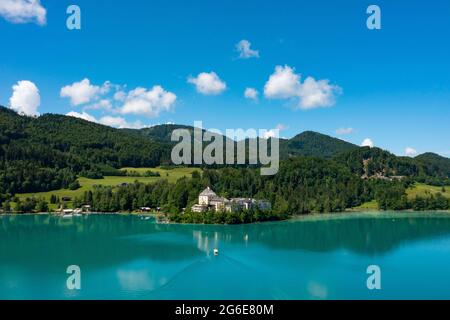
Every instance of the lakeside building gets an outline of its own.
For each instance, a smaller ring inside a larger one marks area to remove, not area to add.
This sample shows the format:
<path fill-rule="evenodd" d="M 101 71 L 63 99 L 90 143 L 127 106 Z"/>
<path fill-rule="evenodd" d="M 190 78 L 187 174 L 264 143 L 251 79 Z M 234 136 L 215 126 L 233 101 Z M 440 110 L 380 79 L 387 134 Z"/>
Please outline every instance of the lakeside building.
<path fill-rule="evenodd" d="M 227 199 L 219 196 L 208 186 L 204 191 L 200 193 L 199 198 L 198 204 L 194 205 L 191 209 L 192 212 L 197 212 L 197 213 L 209 211 L 220 212 L 235 212 L 253 209 L 258 208 L 264 211 L 271 210 L 271 203 L 266 200 L 258 200 L 251 198 L 237 198 Z"/>

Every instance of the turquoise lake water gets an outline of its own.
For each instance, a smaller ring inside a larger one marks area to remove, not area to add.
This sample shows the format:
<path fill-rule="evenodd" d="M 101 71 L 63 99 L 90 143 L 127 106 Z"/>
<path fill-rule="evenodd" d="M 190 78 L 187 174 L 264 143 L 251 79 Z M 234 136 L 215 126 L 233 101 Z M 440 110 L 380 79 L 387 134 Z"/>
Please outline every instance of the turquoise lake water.
<path fill-rule="evenodd" d="M 0 299 L 450 299 L 450 215 L 443 213 L 381 213 L 325 216 L 318 218 L 301 218 L 283 222 L 233 226 L 166 225 L 134 216 L 106 215 L 95 215 L 65 219 L 46 215 L 0 216 Z M 368 291 L 366 283 L 368 277 L 366 270 L 369 265 L 378 265 L 381 269 L 381 290 Z M 81 270 L 81 290 L 69 290 L 66 286 L 67 275 L 66 270 L 69 265 L 78 265 Z M 219 256 L 213 256 L 214 247 L 220 250 Z"/>

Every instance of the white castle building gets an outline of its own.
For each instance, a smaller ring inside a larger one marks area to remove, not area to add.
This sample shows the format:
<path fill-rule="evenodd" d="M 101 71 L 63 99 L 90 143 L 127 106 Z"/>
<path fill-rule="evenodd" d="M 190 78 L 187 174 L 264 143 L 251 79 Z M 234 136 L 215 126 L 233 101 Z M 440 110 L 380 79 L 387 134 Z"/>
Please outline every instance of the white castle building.
<path fill-rule="evenodd" d="M 227 199 L 219 196 L 209 187 L 199 194 L 199 199 L 198 204 L 195 205 L 190 209 L 194 212 L 205 212 L 210 210 L 217 212 L 233 212 L 240 211 L 249 210 L 253 208 L 258 208 L 265 211 L 267 210 L 271 210 L 271 203 L 266 200 L 257 200 L 250 198 L 237 198 Z"/>

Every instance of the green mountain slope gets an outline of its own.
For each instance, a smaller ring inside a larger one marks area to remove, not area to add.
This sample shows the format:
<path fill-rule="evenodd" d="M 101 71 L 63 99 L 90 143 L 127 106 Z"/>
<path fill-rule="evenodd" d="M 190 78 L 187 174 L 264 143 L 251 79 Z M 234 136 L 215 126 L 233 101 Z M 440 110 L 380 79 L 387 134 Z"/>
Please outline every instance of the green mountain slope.
<path fill-rule="evenodd" d="M 157 141 L 164 143 L 172 143 L 171 138 L 173 130 L 180 129 L 185 129 L 190 131 L 193 136 L 194 127 L 190 126 L 170 124 L 166 124 L 164 125 L 159 125 L 148 128 L 144 128 L 136 131 L 139 131 L 142 135 L 151 139 Z"/>
<path fill-rule="evenodd" d="M 307 131 L 287 140 L 280 140 L 280 150 L 284 157 L 301 156 L 315 156 L 319 157 L 330 158 L 338 154 L 343 152 L 357 149 L 357 146 L 339 139 L 315 132 Z"/>
<path fill-rule="evenodd" d="M 104 174 L 118 174 L 117 169 L 123 167 L 153 167 L 170 163 L 170 156 L 172 148 L 175 143 L 170 141 L 173 129 L 186 129 L 192 132 L 193 128 L 189 126 L 167 124 L 139 130 L 127 129 L 117 129 L 75 118 L 61 115 L 47 114 L 36 118 L 22 116 L 4 107 L 0 107 L 0 195 L 46 191 L 70 187 L 77 188 L 76 181 L 77 175 L 92 178 L 100 178 Z M 360 148 L 350 143 L 315 132 L 307 131 L 289 139 L 280 139 L 280 155 L 282 159 L 302 157 L 314 157 L 331 160 L 347 168 L 357 176 L 404 176 L 413 177 L 417 181 L 436 185 L 448 183 L 450 175 L 450 159 L 429 153 L 413 158 L 398 157 L 386 151 L 376 148 Z"/>
<path fill-rule="evenodd" d="M 425 171 L 425 174 L 430 175 L 435 175 L 437 174 L 443 176 L 450 177 L 450 159 L 441 156 L 434 153 L 425 153 L 416 157 L 415 160 L 422 165 Z"/>
<path fill-rule="evenodd" d="M 416 181 L 434 185 L 444 185 L 450 183 L 450 159 L 431 153 L 421 155 L 415 158 L 405 157 L 398 157 L 387 151 L 377 148 L 362 147 L 346 152 L 342 153 L 335 157 L 336 161 L 350 168 L 352 172 L 360 176 L 371 177 L 394 177 L 396 176 L 413 177 Z"/>
<path fill-rule="evenodd" d="M 280 154 L 282 158 L 287 158 L 295 156 L 314 156 L 326 158 L 330 158 L 342 152 L 357 149 L 357 146 L 339 139 L 315 132 L 310 131 L 306 131 L 290 139 L 280 139 Z M 171 134 L 174 129 L 187 129 L 192 133 L 194 129 L 192 126 L 176 125 L 169 124 L 171 125 L 160 125 L 149 128 L 141 129 L 140 132 L 145 136 L 160 142 L 171 143 Z"/>
<path fill-rule="evenodd" d="M 101 176 L 102 171 L 123 167 L 152 167 L 168 161 L 170 156 L 169 147 L 165 144 L 148 139 L 137 132 L 116 129 L 71 117 L 49 114 L 36 118 L 21 116 L 6 108 L 0 107 L 0 193 L 30 192 L 51 190 L 69 186 L 78 174 L 95 177 Z"/>

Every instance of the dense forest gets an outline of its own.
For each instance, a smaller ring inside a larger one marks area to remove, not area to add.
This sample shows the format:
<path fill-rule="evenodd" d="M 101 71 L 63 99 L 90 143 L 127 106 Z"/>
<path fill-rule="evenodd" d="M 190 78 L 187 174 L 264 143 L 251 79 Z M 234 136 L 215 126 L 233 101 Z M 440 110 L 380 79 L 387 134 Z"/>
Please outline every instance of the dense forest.
<path fill-rule="evenodd" d="M 37 118 L 21 116 L 6 108 L 0 107 L 0 194 L 9 194 L 46 191 L 69 187 L 76 179 L 77 175 L 93 178 L 100 178 L 105 174 L 110 175 L 119 174 L 116 169 L 123 167 L 150 167 L 169 162 L 170 149 L 165 145 L 146 138 L 137 132 L 116 129 L 67 116 L 47 114 Z"/>
<path fill-rule="evenodd" d="M 362 179 L 352 173 L 350 169 L 333 160 L 308 157 L 299 157 L 283 161 L 280 172 L 274 176 L 261 176 L 257 170 L 244 168 L 228 168 L 205 170 L 200 173 L 195 171 L 190 178 L 182 178 L 172 185 L 165 180 L 152 184 L 135 183 L 117 188 L 107 187 L 97 187 L 92 191 L 85 192 L 84 196 L 76 200 L 76 205 L 90 204 L 95 212 L 135 211 L 142 207 L 161 208 L 162 212 L 169 213 L 169 217 L 172 221 L 188 223 L 223 223 L 232 224 L 285 219 L 290 216 L 297 214 L 332 212 L 340 212 L 374 199 L 378 202 L 382 210 L 402 210 L 406 209 L 423 210 L 449 210 L 450 200 L 440 194 L 424 198 L 418 197 L 409 201 L 405 193 L 412 180 L 393 181 L 372 179 Z M 267 212 L 252 210 L 246 212 L 216 213 L 211 212 L 199 213 L 190 212 L 190 207 L 197 202 L 199 194 L 206 186 L 210 186 L 219 194 L 225 197 L 250 197 L 270 200 L 273 205 L 272 211 Z"/>
<path fill-rule="evenodd" d="M 0 106 L 0 195 L 46 191 L 73 186 L 77 176 L 92 178 L 100 178 L 104 175 L 120 175 L 118 169 L 122 167 L 151 167 L 170 164 L 170 154 L 174 143 L 170 140 L 172 130 L 181 128 L 193 131 L 193 127 L 176 125 L 163 125 L 139 130 L 127 129 L 117 129 L 75 118 L 61 115 L 47 114 L 35 118 L 19 115 L 10 109 Z M 346 142 L 313 132 L 306 132 L 288 140 L 280 139 L 280 151 L 282 159 L 290 156 L 307 155 L 330 157 L 346 150 L 351 150 L 357 147 Z"/>
<path fill-rule="evenodd" d="M 181 179 L 173 185 L 164 180 L 154 184 L 145 185 L 137 183 L 121 187 L 98 187 L 76 200 L 78 204 L 91 204 L 95 210 L 107 212 L 135 210 L 142 206 L 159 207 L 173 214 L 173 220 L 188 222 L 196 221 L 211 222 L 245 222 L 280 219 L 293 214 L 306 214 L 312 212 L 329 212 L 342 211 L 376 199 L 381 209 L 448 209 L 448 200 L 440 194 L 425 198 L 407 199 L 405 190 L 414 183 L 419 182 L 442 187 L 442 192 L 447 192 L 443 186 L 450 185 L 450 159 L 431 153 L 426 153 L 415 158 L 399 157 L 378 148 L 361 148 L 347 142 L 314 132 L 305 132 L 291 139 L 280 139 L 280 152 L 282 159 L 279 173 L 270 177 L 260 176 L 260 171 L 254 167 L 204 167 L 201 173 L 196 173 L 191 177 Z M 171 131 L 177 128 L 193 130 L 190 126 L 164 125 L 138 130 L 113 128 L 66 116 L 49 114 L 35 118 L 22 116 L 6 108 L 0 107 L 0 203 L 7 206 L 16 193 L 25 193 L 56 190 L 62 188 L 75 189 L 79 188 L 77 177 L 100 179 L 105 175 L 112 176 L 125 174 L 117 169 L 124 167 L 153 167 L 161 165 L 170 165 L 170 153 L 174 143 L 170 141 Z M 271 200 L 273 211 L 269 213 L 256 212 L 242 213 L 235 216 L 199 214 L 190 213 L 189 209 L 197 200 L 198 194 L 205 186 L 210 186 L 223 197 L 251 197 Z M 18 204 L 18 211 L 27 211 L 38 208 L 45 208 L 45 204 L 35 198 Z M 187 207 L 184 215 L 179 214 Z"/>
<path fill-rule="evenodd" d="M 426 153 L 415 158 L 405 157 L 398 157 L 384 150 L 377 148 L 362 147 L 351 151 L 338 154 L 335 158 L 336 161 L 345 165 L 354 173 L 360 176 L 373 177 L 373 176 L 382 177 L 409 177 L 414 179 L 415 181 L 437 186 L 450 185 L 450 159 L 431 153 Z"/>

